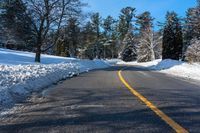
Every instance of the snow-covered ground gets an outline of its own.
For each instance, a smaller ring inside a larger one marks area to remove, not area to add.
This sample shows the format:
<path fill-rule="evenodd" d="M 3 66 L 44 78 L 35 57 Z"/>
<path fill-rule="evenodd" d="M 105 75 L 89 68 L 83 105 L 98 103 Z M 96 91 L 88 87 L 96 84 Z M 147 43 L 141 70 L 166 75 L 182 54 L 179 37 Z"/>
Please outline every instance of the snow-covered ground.
<path fill-rule="evenodd" d="M 107 59 L 106 62 L 111 65 L 115 65 L 121 62 L 122 63 L 124 64 L 126 62 L 124 62 L 120 59 Z"/>
<path fill-rule="evenodd" d="M 136 61 L 131 62 L 127 62 L 121 61 L 117 62 L 118 65 L 133 65 L 137 67 L 150 67 L 158 64 L 161 60 L 154 60 L 156 61 L 147 62 L 139 63 Z"/>
<path fill-rule="evenodd" d="M 78 75 L 79 73 L 88 71 L 94 69 L 104 68 L 109 67 L 108 63 L 112 65 L 115 64 L 120 64 L 133 65 L 137 67 L 144 67 L 153 70 L 177 76 L 191 79 L 200 80 L 200 64 L 196 63 L 191 64 L 184 62 L 172 60 L 157 60 L 150 62 L 143 63 L 131 62 L 124 62 L 118 59 L 107 60 L 106 62 L 101 60 L 93 60 L 95 61 L 87 60 L 83 60 L 72 58 L 59 57 L 55 56 L 47 55 L 42 55 L 41 60 L 41 64 L 34 63 L 34 59 L 35 53 L 17 51 L 5 49 L 0 49 L 0 109 L 4 106 L 11 105 L 17 101 L 24 98 L 33 92 L 39 90 L 59 81 L 65 79 L 74 75 Z"/>
<path fill-rule="evenodd" d="M 157 71 L 169 74 L 176 76 L 185 78 L 190 79 L 200 80 L 200 64 L 198 63 L 194 63 L 190 64 L 185 62 L 173 60 L 168 59 L 166 60 L 157 60 L 149 62 L 142 63 L 132 62 L 125 62 L 121 61 L 116 63 L 119 64 L 133 65 L 137 67 L 143 67 L 148 68 L 148 69 Z"/>
<path fill-rule="evenodd" d="M 80 59 L 60 57 L 47 55 L 42 55 L 41 60 L 41 64 L 34 63 L 34 59 L 35 53 L 17 51 L 5 49 L 0 49 L 0 107 L 11 105 L 17 101 L 22 99 L 30 94 L 31 92 L 39 90 L 68 77 L 72 77 L 74 75 L 78 75 L 79 73 L 88 71 L 94 69 L 105 68 L 110 66 L 107 63 L 101 60 L 93 60 L 95 61 L 87 60 L 80 60 Z"/>

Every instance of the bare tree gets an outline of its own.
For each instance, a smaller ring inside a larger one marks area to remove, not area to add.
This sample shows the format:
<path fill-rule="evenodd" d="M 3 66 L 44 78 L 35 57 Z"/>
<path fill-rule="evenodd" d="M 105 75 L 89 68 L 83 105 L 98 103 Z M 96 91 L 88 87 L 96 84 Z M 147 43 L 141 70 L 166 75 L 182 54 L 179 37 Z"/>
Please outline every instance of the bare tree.
<path fill-rule="evenodd" d="M 195 38 L 196 39 L 194 39 L 190 42 L 190 46 L 187 48 L 186 55 L 186 60 L 190 62 L 200 62 L 200 40 Z"/>
<path fill-rule="evenodd" d="M 139 42 L 138 49 L 137 47 L 138 58 L 138 62 L 141 62 L 152 61 L 156 59 L 156 52 L 158 52 L 161 50 L 157 49 L 155 49 L 159 47 L 157 46 L 161 44 L 160 42 L 162 41 L 162 36 L 161 36 L 157 38 L 156 39 L 153 32 L 144 32 L 142 37 Z"/>
<path fill-rule="evenodd" d="M 84 5 L 79 1 L 81 0 L 30 0 L 26 1 L 28 12 L 29 15 L 32 20 L 32 24 L 34 28 L 33 30 L 36 41 L 35 50 L 36 54 L 35 58 L 35 62 L 40 62 L 41 51 L 42 52 L 43 52 L 47 50 L 57 43 L 54 43 L 58 40 L 61 27 L 65 24 L 65 20 L 66 20 L 70 17 L 68 16 L 75 14 L 79 14 L 81 10 L 81 6 Z M 53 44 L 50 44 L 49 47 L 44 48 L 43 46 L 48 34 L 53 31 L 56 33 L 54 39 Z"/>

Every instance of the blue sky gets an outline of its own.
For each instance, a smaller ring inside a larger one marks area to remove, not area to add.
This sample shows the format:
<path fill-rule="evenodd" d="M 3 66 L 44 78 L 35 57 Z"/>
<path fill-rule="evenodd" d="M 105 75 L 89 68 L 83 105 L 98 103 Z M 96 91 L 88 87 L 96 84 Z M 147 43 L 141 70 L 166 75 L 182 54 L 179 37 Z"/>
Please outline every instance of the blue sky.
<path fill-rule="evenodd" d="M 89 4 L 89 5 L 86 10 L 89 11 L 100 12 L 101 16 L 104 18 L 109 15 L 110 15 L 116 18 L 119 16 L 120 10 L 124 7 L 128 6 L 135 7 L 137 12 L 135 13 L 138 14 L 139 14 L 145 11 L 150 11 L 152 15 L 155 19 L 155 23 L 157 21 L 164 22 L 165 18 L 165 15 L 167 11 L 175 11 L 180 15 L 178 16 L 184 17 L 187 9 L 196 5 L 196 0 L 83 0 Z"/>

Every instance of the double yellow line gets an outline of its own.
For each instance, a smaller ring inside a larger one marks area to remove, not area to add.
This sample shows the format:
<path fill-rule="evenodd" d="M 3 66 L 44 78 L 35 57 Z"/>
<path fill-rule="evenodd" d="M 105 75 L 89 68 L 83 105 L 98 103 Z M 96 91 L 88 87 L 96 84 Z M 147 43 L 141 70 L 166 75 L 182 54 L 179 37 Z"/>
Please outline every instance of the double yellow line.
<path fill-rule="evenodd" d="M 139 98 L 139 100 L 140 100 L 148 107 L 153 111 L 163 120 L 178 133 L 190 133 L 187 130 L 182 127 L 168 116 L 163 112 L 160 110 L 152 103 L 146 98 L 142 95 L 129 85 L 123 77 L 122 74 L 122 70 L 120 70 L 119 72 L 118 70 L 118 75 L 121 81 L 129 90 L 132 94 Z"/>

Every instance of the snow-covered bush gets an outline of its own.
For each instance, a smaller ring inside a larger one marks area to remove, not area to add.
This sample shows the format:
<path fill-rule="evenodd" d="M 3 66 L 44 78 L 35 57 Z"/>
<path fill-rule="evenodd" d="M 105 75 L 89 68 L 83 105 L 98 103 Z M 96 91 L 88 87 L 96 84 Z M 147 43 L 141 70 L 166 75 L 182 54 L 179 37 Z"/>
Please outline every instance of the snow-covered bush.
<path fill-rule="evenodd" d="M 186 60 L 189 62 L 200 62 L 200 39 L 193 39 L 190 44 L 191 45 L 187 48 L 186 55 Z"/>

